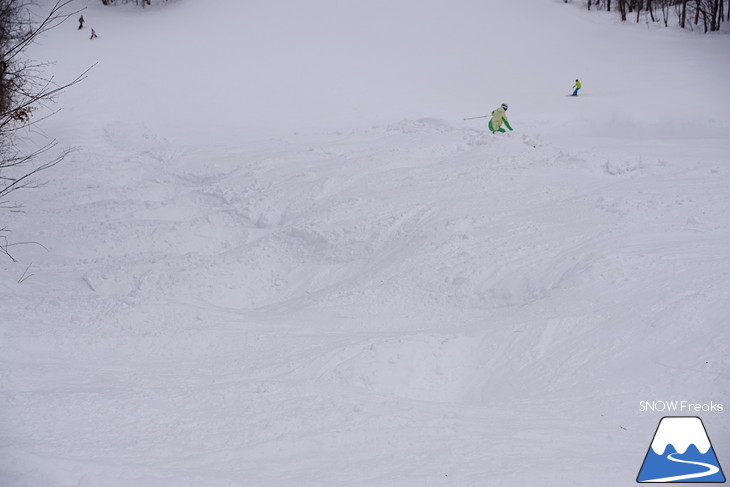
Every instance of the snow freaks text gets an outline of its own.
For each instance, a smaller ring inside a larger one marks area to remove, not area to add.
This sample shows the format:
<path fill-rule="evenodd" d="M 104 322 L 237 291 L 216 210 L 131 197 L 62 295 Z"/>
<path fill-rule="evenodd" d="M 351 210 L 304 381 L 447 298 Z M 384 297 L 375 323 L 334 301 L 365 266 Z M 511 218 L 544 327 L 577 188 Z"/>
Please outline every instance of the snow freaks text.
<path fill-rule="evenodd" d="M 723 412 L 724 408 L 723 404 L 711 402 L 709 403 L 694 403 L 690 401 L 683 400 L 677 401 L 678 400 L 666 401 L 661 400 L 659 401 L 640 401 L 640 412 L 665 412 L 688 413 L 711 412 Z"/>

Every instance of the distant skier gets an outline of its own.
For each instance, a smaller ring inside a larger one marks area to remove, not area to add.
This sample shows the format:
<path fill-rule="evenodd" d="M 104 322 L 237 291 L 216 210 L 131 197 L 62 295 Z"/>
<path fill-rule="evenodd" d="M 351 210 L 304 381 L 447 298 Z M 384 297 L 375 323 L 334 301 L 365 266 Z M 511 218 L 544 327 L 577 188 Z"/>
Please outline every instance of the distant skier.
<path fill-rule="evenodd" d="M 508 105 L 503 103 L 500 107 L 491 112 L 492 117 L 488 125 L 490 130 L 493 134 L 496 132 L 505 133 L 506 131 L 501 127 L 503 123 L 511 131 L 513 130 L 509 123 L 505 113 L 508 108 Z"/>
<path fill-rule="evenodd" d="M 83 25 L 85 21 L 85 20 L 82 14 L 79 19 L 79 25 L 78 29 L 80 30 L 83 29 Z"/>
<path fill-rule="evenodd" d="M 98 37 L 98 36 L 93 28 L 91 30 L 91 35 L 90 39 L 93 39 Z"/>
<path fill-rule="evenodd" d="M 577 79 L 575 81 L 574 87 L 573 85 L 574 90 L 571 96 L 578 96 L 578 92 L 581 88 L 582 86 L 581 82 Z"/>

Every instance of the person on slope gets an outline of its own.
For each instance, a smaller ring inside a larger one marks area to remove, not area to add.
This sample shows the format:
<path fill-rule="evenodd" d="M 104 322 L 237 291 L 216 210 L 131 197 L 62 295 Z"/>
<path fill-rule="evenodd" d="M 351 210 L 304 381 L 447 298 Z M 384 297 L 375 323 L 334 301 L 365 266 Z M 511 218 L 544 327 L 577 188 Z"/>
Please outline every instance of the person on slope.
<path fill-rule="evenodd" d="M 511 131 L 513 130 L 509 123 L 505 113 L 508 108 L 507 104 L 503 103 L 500 107 L 491 112 L 492 117 L 488 125 L 490 130 L 493 134 L 497 132 L 503 133 L 507 132 L 501 127 L 503 123 Z"/>
<path fill-rule="evenodd" d="M 80 30 L 83 29 L 83 25 L 85 21 L 85 20 L 82 14 L 79 19 L 79 25 L 78 29 Z"/>
<path fill-rule="evenodd" d="M 98 36 L 93 28 L 91 30 L 91 35 L 90 39 L 93 39 L 98 37 Z"/>
<path fill-rule="evenodd" d="M 574 87 L 573 85 L 574 90 L 571 96 L 578 96 L 578 92 L 581 88 L 582 86 L 581 82 L 577 79 L 575 81 Z"/>

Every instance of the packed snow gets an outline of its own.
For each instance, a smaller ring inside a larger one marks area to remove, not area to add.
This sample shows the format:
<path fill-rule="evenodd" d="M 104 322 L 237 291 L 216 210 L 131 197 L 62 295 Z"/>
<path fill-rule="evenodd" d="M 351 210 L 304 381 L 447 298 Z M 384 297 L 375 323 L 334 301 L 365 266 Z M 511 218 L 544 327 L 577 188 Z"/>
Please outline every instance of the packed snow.
<path fill-rule="evenodd" d="M 25 212 L 0 214 L 16 242 L 39 242 L 11 248 L 17 262 L 0 258 L 0 486 L 12 487 L 431 486 L 613 486 L 633 484 L 663 412 L 640 412 L 639 401 L 679 400 L 726 404 L 726 411 L 700 413 L 721 464 L 730 464 L 730 353 L 730 102 L 728 96 L 730 37 L 620 23 L 611 14 L 590 12 L 559 0 L 194 1 L 178 0 L 144 9 L 129 4 L 111 8 L 91 0 L 77 0 L 87 22 L 79 31 L 74 18 L 50 32 L 28 52 L 35 59 L 56 61 L 47 71 L 66 82 L 97 62 L 86 80 L 62 94 L 59 112 L 29 135 L 29 146 L 51 136 L 76 149 L 63 163 L 43 173 L 44 187 L 13 194 Z M 514 131 L 492 136 L 483 117 L 504 102 Z M 576 77 L 584 84 L 578 97 L 568 97 Z"/>

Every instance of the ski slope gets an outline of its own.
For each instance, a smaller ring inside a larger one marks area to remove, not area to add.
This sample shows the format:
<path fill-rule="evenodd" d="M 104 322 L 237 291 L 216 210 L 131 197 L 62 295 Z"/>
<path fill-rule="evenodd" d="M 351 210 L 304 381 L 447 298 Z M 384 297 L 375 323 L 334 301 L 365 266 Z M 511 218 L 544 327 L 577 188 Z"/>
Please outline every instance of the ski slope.
<path fill-rule="evenodd" d="M 1 214 L 16 241 L 41 242 L 13 248 L 17 263 L 0 259 L 0 486 L 16 487 L 431 486 L 612 486 L 633 484 L 661 414 L 638 412 L 642 399 L 728 403 L 730 290 L 730 105 L 727 95 L 729 37 L 617 23 L 615 18 L 551 0 L 287 1 L 183 0 L 143 10 L 130 5 L 107 9 L 90 0 L 78 0 L 87 22 L 81 32 L 72 18 L 32 48 L 33 58 L 58 62 L 48 70 L 66 81 L 98 61 L 87 80 L 63 93 L 62 111 L 43 123 L 41 131 L 78 150 L 44 175 L 45 186 L 13 195 L 25 205 L 24 213 Z M 721 464 L 730 450 L 730 426 L 724 413 L 702 414 Z M 505 101 L 514 132 L 492 136 L 480 118 Z M 579 98 L 566 97 L 576 77 L 584 83 Z"/>

